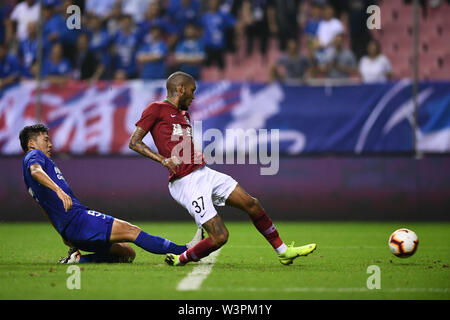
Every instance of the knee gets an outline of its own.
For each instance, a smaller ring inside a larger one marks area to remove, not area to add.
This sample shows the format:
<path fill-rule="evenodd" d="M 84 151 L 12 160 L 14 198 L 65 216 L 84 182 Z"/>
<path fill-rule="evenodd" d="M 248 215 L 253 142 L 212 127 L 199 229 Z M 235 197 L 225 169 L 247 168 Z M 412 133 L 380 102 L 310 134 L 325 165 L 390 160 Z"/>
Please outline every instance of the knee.
<path fill-rule="evenodd" d="M 220 234 L 212 236 L 210 236 L 211 239 L 215 248 L 217 249 L 223 246 L 228 240 L 229 235 L 228 230 L 226 230 Z"/>
<path fill-rule="evenodd" d="M 261 204 L 257 198 L 252 197 L 246 202 L 247 212 L 251 215 L 255 215 L 259 213 L 263 210 L 263 208 Z"/>

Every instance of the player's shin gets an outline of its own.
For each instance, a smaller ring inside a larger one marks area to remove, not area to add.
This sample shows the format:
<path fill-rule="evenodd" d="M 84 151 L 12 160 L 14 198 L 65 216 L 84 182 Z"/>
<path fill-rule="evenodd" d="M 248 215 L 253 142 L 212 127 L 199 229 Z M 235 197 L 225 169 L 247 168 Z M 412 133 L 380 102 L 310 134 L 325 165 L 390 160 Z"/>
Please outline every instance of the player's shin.
<path fill-rule="evenodd" d="M 143 231 L 141 231 L 134 242 L 138 246 L 143 249 L 151 253 L 158 254 L 164 254 L 169 253 L 180 254 L 187 250 L 186 245 L 178 245 L 164 238 L 159 237 L 151 235 Z"/>
<path fill-rule="evenodd" d="M 281 239 L 277 230 L 269 216 L 268 216 L 263 209 L 260 213 L 254 216 L 250 216 L 252 221 L 256 228 L 266 239 L 272 246 L 278 254 L 284 252 L 287 247 Z"/>
<path fill-rule="evenodd" d="M 211 253 L 217 249 L 217 248 L 212 241 L 211 238 L 207 237 L 209 238 L 204 239 L 197 244 L 193 247 L 188 250 L 187 250 L 181 254 L 179 258 L 180 262 L 184 264 L 191 261 L 198 261 L 203 258 L 207 256 Z"/>

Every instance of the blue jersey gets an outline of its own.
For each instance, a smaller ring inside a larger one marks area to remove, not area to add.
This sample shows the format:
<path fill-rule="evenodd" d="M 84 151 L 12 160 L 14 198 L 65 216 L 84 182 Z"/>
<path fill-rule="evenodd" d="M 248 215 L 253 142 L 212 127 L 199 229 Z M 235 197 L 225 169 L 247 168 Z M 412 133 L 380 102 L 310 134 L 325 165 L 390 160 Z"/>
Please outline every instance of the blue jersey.
<path fill-rule="evenodd" d="M 175 56 L 180 55 L 194 56 L 197 58 L 205 58 L 205 50 L 203 41 L 194 39 L 187 39 L 178 43 L 175 50 Z M 200 76 L 201 64 L 187 64 L 184 63 L 180 65 L 180 70 L 187 73 L 191 75 L 195 78 L 199 78 Z"/>
<path fill-rule="evenodd" d="M 234 26 L 236 22 L 235 18 L 231 15 L 224 12 L 218 11 L 214 13 L 209 12 L 204 13 L 202 17 L 203 26 L 204 30 L 204 35 L 205 46 L 209 48 L 218 49 L 223 49 L 226 43 L 225 40 L 225 33 L 227 28 Z"/>
<path fill-rule="evenodd" d="M 162 30 L 165 35 L 172 35 L 176 33 L 177 32 L 177 28 L 167 20 L 164 18 L 157 18 L 150 20 L 146 20 L 140 24 L 137 32 L 138 42 L 141 43 L 148 43 L 152 40 L 150 34 L 149 36 L 149 32 L 154 26 L 158 27 Z"/>
<path fill-rule="evenodd" d="M 177 27 L 179 35 L 183 35 L 183 31 L 186 25 L 189 23 L 199 26 L 201 25 L 201 2 L 198 0 L 193 0 L 188 3 L 183 4 L 181 0 L 171 0 L 167 9 L 167 16 L 171 18 L 173 22 L 173 25 Z"/>
<path fill-rule="evenodd" d="M 66 20 L 59 14 L 55 14 L 57 15 L 54 15 L 44 22 L 42 32 L 44 41 L 49 43 L 52 42 L 50 38 L 49 39 L 50 35 L 54 34 L 58 34 L 58 41 L 62 41 L 62 34 L 67 27 L 66 26 Z"/>
<path fill-rule="evenodd" d="M 57 75 L 69 75 L 72 71 L 72 67 L 69 60 L 65 58 L 63 58 L 60 62 L 56 64 L 54 63 L 49 59 L 45 60 L 44 62 L 42 70 L 42 75 L 44 76 Z"/>
<path fill-rule="evenodd" d="M 101 30 L 96 32 L 89 32 L 90 36 L 90 42 L 89 49 L 95 52 L 96 54 L 99 53 L 101 54 L 102 52 L 107 50 L 111 42 L 111 37 L 108 32 L 104 29 Z"/>
<path fill-rule="evenodd" d="M 118 31 L 114 38 L 114 42 L 117 52 L 117 53 L 120 58 L 120 69 L 124 69 L 128 76 L 132 76 L 136 71 L 136 59 L 135 61 L 136 48 L 139 43 L 139 41 L 137 32 L 125 33 L 121 31 Z"/>
<path fill-rule="evenodd" d="M 161 79 L 166 78 L 166 65 L 165 58 L 168 53 L 168 49 L 166 44 L 162 41 L 156 41 L 158 42 L 145 43 L 139 50 L 137 54 L 138 56 L 141 54 L 152 54 L 157 55 L 161 57 L 158 61 L 148 62 L 142 65 L 141 73 L 140 74 L 142 79 Z"/>
<path fill-rule="evenodd" d="M 32 40 L 28 38 L 20 42 L 18 50 L 18 55 L 22 64 L 23 70 L 22 74 L 26 77 L 33 78 L 31 71 L 31 68 L 33 64 L 37 59 L 38 43 L 37 39 Z M 44 51 L 43 55 L 46 56 L 45 50 L 49 48 L 45 44 L 43 47 Z"/>
<path fill-rule="evenodd" d="M 88 210 L 88 208 L 80 203 L 71 190 L 64 178 L 61 172 L 51 159 L 46 156 L 42 151 L 35 149 L 26 154 L 23 159 L 23 175 L 25 184 L 30 195 L 36 200 L 48 217 L 58 232 L 61 234 L 70 221 L 82 211 Z M 62 202 L 54 191 L 40 184 L 31 176 L 30 166 L 34 164 L 39 164 L 49 177 L 68 195 L 72 198 L 72 208 L 66 212 Z"/>
<path fill-rule="evenodd" d="M 21 67 L 20 63 L 17 58 L 13 55 L 9 54 L 3 59 L 5 60 L 0 60 L 0 79 L 15 75 L 19 76 L 20 75 L 22 70 Z"/>

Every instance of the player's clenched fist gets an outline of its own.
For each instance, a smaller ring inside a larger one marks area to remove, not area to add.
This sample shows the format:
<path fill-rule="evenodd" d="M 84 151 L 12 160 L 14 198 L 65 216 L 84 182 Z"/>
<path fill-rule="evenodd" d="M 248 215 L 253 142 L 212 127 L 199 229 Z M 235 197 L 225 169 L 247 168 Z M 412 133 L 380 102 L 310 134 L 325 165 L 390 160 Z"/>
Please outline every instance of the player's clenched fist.
<path fill-rule="evenodd" d="M 161 162 L 162 165 L 166 167 L 174 173 L 176 173 L 175 169 L 181 164 L 181 160 L 176 157 L 177 156 L 173 156 L 170 158 L 164 158 Z"/>

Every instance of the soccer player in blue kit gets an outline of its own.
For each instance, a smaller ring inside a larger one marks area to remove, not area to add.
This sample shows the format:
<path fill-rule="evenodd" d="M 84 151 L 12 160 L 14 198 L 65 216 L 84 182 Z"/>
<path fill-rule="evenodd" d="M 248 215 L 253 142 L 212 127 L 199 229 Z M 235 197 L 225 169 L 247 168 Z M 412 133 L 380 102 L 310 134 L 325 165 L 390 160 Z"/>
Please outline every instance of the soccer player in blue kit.
<path fill-rule="evenodd" d="M 126 242 L 131 242 L 150 253 L 159 254 L 173 253 L 180 254 L 202 240 L 203 234 L 202 229 L 199 228 L 191 242 L 185 245 L 178 245 L 166 239 L 148 234 L 138 227 L 127 222 L 90 209 L 82 204 L 75 196 L 59 169 L 51 159 L 52 145 L 48 132 L 48 128 L 41 124 L 23 127 L 19 135 L 21 146 L 25 153 L 23 160 L 23 177 L 29 193 L 38 203 L 54 227 L 61 236 L 65 244 L 70 247 L 68 256 L 58 262 L 63 263 L 84 263 L 91 262 L 95 263 L 104 262 L 132 262 L 135 257 L 135 250 Z M 80 255 L 79 249 L 94 253 Z"/>

